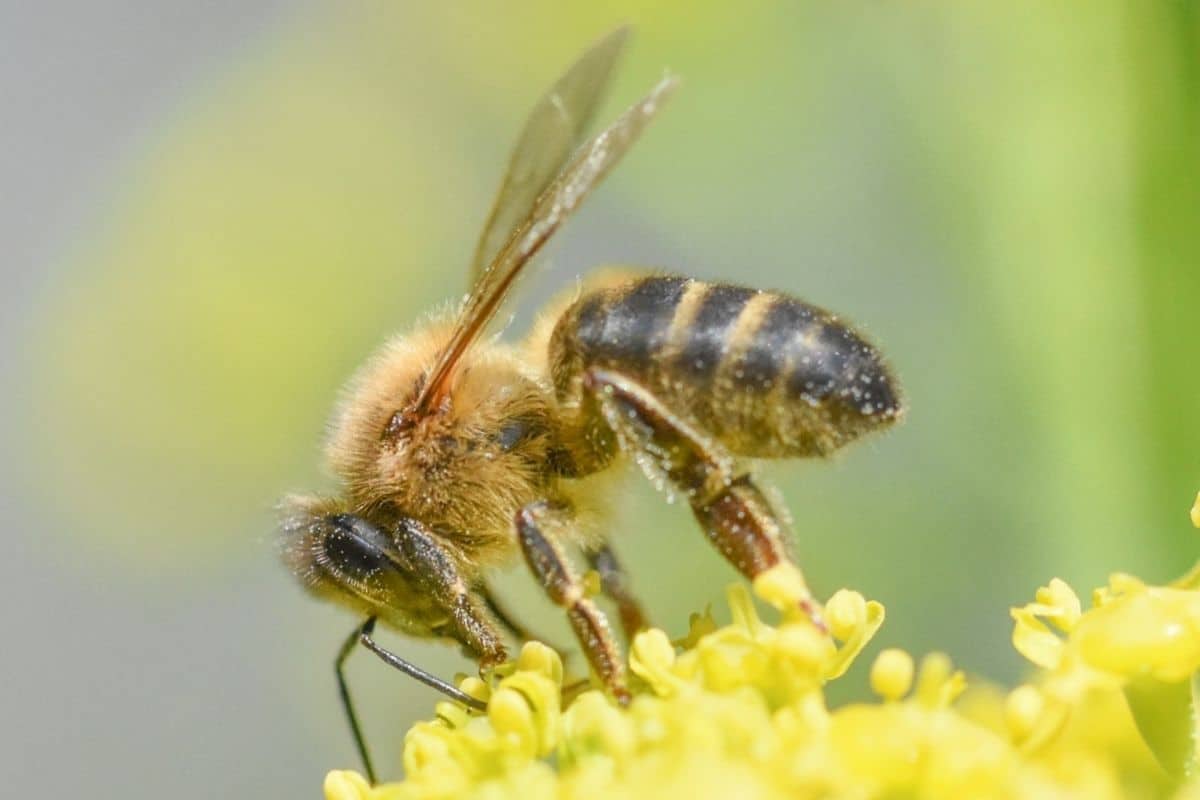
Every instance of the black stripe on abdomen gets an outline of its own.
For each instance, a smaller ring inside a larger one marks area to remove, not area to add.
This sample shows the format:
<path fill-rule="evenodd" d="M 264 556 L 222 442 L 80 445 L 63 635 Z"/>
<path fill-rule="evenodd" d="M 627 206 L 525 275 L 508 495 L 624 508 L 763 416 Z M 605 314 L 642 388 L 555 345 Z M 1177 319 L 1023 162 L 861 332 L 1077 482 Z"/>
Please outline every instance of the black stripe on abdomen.
<path fill-rule="evenodd" d="M 741 351 L 733 367 L 733 373 L 740 385 L 753 392 L 766 392 L 770 390 L 797 348 L 797 341 L 804 332 L 812 327 L 820 312 L 806 304 L 781 295 L 775 295 L 770 306 L 756 329 L 747 333 L 749 341 Z"/>
<path fill-rule="evenodd" d="M 676 365 L 684 374 L 694 377 L 710 377 L 715 374 L 730 347 L 729 338 L 747 303 L 756 294 L 755 290 L 729 285 L 714 285 L 709 288 L 701 301 L 694 317 L 683 333 L 684 340 L 677 357 Z"/>
<path fill-rule="evenodd" d="M 828 317 L 808 336 L 800 340 L 805 343 L 794 353 L 787 380 L 788 395 L 811 404 L 837 408 L 844 413 L 859 417 L 892 417 L 901 410 L 900 399 L 889 371 L 876 350 L 853 330 L 833 317 Z"/>
<path fill-rule="evenodd" d="M 689 279 L 678 277 L 652 277 L 641 280 L 615 294 L 599 294 L 584 301 L 577 317 L 576 337 L 583 351 L 591 357 L 620 362 L 635 366 L 644 366 L 664 345 L 679 303 L 689 283 Z"/>

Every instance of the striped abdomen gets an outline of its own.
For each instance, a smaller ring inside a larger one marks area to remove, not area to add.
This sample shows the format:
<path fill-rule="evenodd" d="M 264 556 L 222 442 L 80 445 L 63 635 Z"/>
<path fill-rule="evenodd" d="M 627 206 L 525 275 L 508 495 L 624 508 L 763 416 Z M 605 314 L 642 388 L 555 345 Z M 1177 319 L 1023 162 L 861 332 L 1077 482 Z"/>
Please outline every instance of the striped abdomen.
<path fill-rule="evenodd" d="M 579 392 L 581 372 L 593 366 L 617 371 L 642 383 L 672 410 L 713 436 L 736 454 L 753 457 L 803 456 L 829 453 L 866 432 L 892 423 L 903 412 L 898 386 L 878 351 L 855 331 L 831 313 L 783 294 L 667 276 L 650 276 L 584 294 L 561 317 L 552 336 L 550 356 L 557 392 L 564 401 Z"/>

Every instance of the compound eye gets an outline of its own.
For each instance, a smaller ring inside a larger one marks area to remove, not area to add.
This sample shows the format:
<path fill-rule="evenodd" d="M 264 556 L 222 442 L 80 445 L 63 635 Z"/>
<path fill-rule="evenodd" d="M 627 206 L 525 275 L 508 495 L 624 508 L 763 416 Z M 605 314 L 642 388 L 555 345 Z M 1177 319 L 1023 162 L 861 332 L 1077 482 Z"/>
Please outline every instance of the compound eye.
<path fill-rule="evenodd" d="M 323 562 L 342 578 L 358 583 L 369 581 L 381 575 L 397 572 L 400 566 L 394 544 L 384 532 L 360 517 L 347 514 L 339 514 L 328 518 L 333 528 L 321 541 L 324 557 Z"/>

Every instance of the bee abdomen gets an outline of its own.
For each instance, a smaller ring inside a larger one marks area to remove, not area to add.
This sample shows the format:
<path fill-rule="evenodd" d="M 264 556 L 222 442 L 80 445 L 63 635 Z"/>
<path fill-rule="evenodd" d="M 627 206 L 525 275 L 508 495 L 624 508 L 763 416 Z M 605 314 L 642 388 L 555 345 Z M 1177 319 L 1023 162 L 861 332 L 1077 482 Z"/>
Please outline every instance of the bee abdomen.
<path fill-rule="evenodd" d="M 834 314 L 783 294 L 724 284 L 712 284 L 675 277 L 654 276 L 584 295 L 567 311 L 555 332 L 552 357 L 560 393 L 572 391 L 574 375 L 592 365 L 617 370 L 641 382 L 675 412 L 685 416 L 737 454 L 755 457 L 803 456 L 829 453 L 868 431 L 891 423 L 903 412 L 898 387 L 877 349 Z"/>

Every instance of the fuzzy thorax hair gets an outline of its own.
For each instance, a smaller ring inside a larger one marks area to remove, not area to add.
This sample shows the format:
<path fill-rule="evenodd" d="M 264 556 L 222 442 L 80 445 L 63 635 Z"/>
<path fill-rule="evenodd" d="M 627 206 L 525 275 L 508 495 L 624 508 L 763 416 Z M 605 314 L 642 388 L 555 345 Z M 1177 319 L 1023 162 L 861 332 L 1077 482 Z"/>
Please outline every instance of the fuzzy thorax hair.
<path fill-rule="evenodd" d="M 400 434 L 389 429 L 394 416 L 412 402 L 452 330 L 451 322 L 437 320 L 411 334 L 394 338 L 384 344 L 349 383 L 332 423 L 326 449 L 329 466 L 342 482 L 348 508 L 386 522 L 386 517 L 399 514 L 418 518 L 447 538 L 447 542 L 480 566 L 502 562 L 511 550 L 513 518 L 520 507 L 547 496 L 546 469 L 553 429 L 553 399 L 549 389 L 510 348 L 496 342 L 481 342 L 469 353 L 457 372 L 445 405 Z"/>

